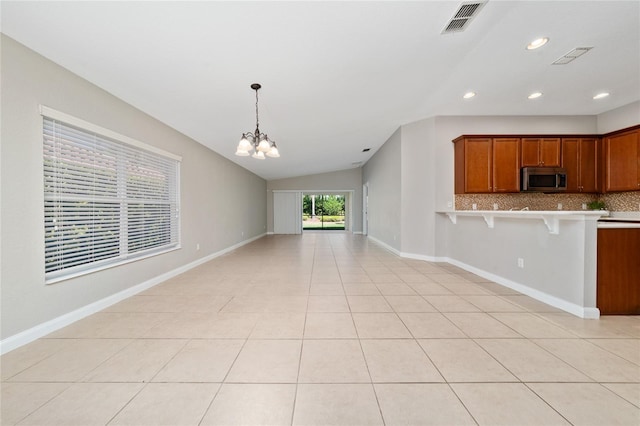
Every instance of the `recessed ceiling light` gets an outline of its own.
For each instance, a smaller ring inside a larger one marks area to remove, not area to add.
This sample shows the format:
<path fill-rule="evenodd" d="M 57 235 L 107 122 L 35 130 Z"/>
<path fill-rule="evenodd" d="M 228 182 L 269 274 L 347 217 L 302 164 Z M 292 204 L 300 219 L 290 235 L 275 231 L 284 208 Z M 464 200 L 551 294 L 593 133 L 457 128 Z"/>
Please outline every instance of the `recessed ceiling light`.
<path fill-rule="evenodd" d="M 545 37 L 541 38 L 539 38 L 533 41 L 526 46 L 527 51 L 528 50 L 532 50 L 537 49 L 541 47 L 546 44 L 549 40 L 549 38 Z"/>
<path fill-rule="evenodd" d="M 601 99 L 609 96 L 609 93 L 607 92 L 603 92 L 593 96 L 593 98 L 594 100 Z"/>
<path fill-rule="evenodd" d="M 464 99 L 468 99 L 472 98 L 476 96 L 476 93 L 472 91 L 465 93 L 463 96 Z"/>
<path fill-rule="evenodd" d="M 542 92 L 533 92 L 535 93 L 531 93 L 528 97 L 528 99 L 534 99 L 538 98 L 542 96 Z"/>

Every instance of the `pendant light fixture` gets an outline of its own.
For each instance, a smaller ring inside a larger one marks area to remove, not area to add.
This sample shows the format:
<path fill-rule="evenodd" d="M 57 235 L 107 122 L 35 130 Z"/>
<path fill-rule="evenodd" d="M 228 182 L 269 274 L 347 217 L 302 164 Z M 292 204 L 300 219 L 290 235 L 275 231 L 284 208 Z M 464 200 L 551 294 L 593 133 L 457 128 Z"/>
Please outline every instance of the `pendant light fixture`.
<path fill-rule="evenodd" d="M 255 151 L 251 156 L 256 159 L 263 160 L 265 159 L 265 155 L 269 157 L 276 158 L 280 157 L 275 141 L 270 140 L 266 134 L 260 132 L 259 127 L 258 100 L 258 91 L 261 87 L 259 83 L 255 83 L 250 86 L 256 93 L 256 128 L 254 133 L 249 132 L 243 133 L 235 154 L 239 156 L 249 156 L 251 151 Z"/>

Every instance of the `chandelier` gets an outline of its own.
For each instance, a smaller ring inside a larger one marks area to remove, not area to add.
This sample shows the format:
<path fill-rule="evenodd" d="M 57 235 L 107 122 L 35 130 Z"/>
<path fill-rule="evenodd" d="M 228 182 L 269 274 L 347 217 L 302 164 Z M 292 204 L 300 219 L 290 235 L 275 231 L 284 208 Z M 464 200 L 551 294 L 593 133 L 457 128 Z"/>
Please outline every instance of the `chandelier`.
<path fill-rule="evenodd" d="M 258 91 L 261 87 L 259 83 L 255 83 L 250 86 L 256 93 L 256 128 L 254 133 L 249 132 L 243 133 L 235 154 L 239 156 L 249 156 L 251 151 L 255 151 L 251 156 L 256 159 L 263 160 L 265 159 L 265 155 L 274 158 L 280 157 L 275 141 L 270 140 L 266 134 L 260 132 L 259 128 L 258 107 Z"/>

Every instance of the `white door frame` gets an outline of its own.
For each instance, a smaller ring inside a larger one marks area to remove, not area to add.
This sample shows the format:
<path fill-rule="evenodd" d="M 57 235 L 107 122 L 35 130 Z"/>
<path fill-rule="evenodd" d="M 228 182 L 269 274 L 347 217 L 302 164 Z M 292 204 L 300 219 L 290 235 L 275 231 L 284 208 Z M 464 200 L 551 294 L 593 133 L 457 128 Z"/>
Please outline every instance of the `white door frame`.
<path fill-rule="evenodd" d="M 368 200 L 369 184 L 368 182 L 363 185 L 363 189 L 362 194 L 363 194 L 362 207 L 363 218 L 362 219 L 362 235 L 368 235 Z"/>

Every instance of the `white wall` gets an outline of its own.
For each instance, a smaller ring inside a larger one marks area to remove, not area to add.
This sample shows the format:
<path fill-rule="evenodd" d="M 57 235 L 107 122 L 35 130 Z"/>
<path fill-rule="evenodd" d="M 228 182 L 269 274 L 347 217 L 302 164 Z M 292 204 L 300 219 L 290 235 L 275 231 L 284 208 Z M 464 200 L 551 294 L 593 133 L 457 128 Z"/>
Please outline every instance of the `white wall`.
<path fill-rule="evenodd" d="M 351 198 L 351 217 L 352 223 L 348 225 L 351 232 L 362 232 L 362 171 L 360 167 L 356 168 L 320 174 L 311 175 L 275 180 L 267 181 L 267 224 L 268 232 L 273 232 L 273 190 L 292 190 L 301 191 L 306 194 L 318 191 L 323 191 L 338 195 L 343 195 Z M 344 203 L 350 203 L 347 198 Z M 343 191 L 353 191 L 351 192 L 341 192 Z"/>
<path fill-rule="evenodd" d="M 632 103 L 604 113 L 597 116 L 597 129 L 599 134 L 603 134 L 640 124 L 640 101 Z"/>
<path fill-rule="evenodd" d="M 362 169 L 362 184 L 368 184 L 368 236 L 380 241 L 396 250 L 401 251 L 401 133 L 401 129 L 398 129 L 367 162 Z"/>
<path fill-rule="evenodd" d="M 1 36 L 1 110 L 1 231 L 1 325 L 0 338 L 4 339 L 229 247 L 266 232 L 266 182 L 201 145 L 7 37 Z M 181 235 L 182 249 L 51 285 L 44 285 L 44 224 L 42 150 L 42 119 L 39 113 L 40 103 L 50 107 L 181 156 Z"/>

